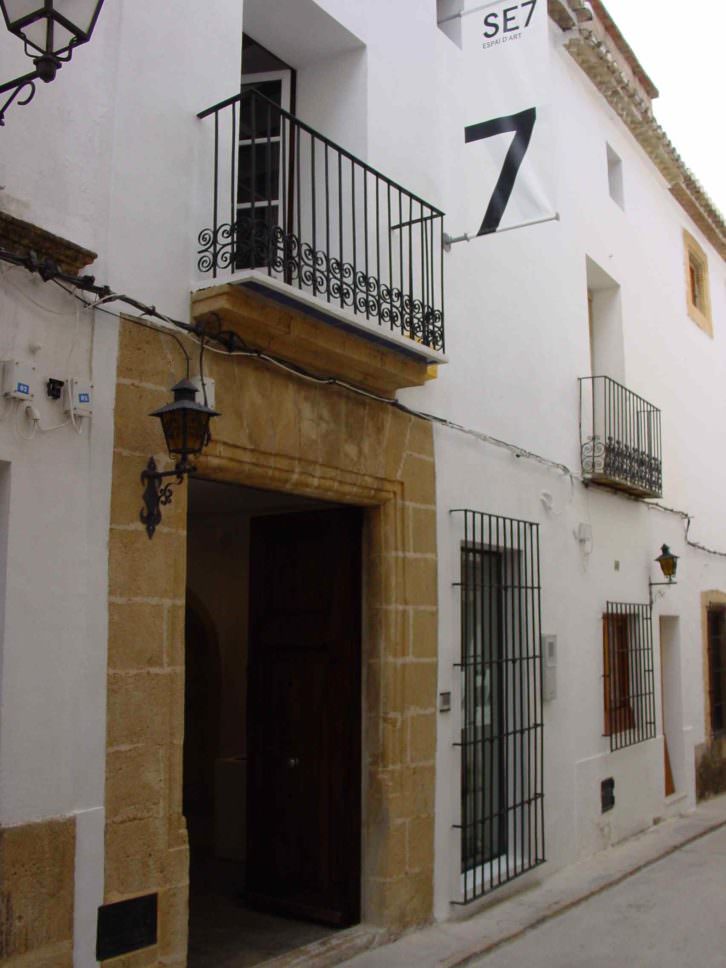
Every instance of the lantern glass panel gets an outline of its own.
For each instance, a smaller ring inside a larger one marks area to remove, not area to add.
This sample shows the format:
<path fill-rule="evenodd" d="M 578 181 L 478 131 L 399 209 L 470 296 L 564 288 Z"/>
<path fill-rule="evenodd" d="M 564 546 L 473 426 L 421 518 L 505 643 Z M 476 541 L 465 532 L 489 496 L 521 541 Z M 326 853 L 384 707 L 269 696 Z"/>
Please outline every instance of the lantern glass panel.
<path fill-rule="evenodd" d="M 200 453 L 206 441 L 206 437 L 209 420 L 209 415 L 196 410 L 176 409 L 161 415 L 163 429 L 169 453 L 183 457 Z"/>
<path fill-rule="evenodd" d="M 45 19 L 41 19 L 21 28 L 20 32 L 25 41 L 39 52 L 55 53 L 67 47 L 71 38 L 67 30 L 59 28 Z"/>
<path fill-rule="evenodd" d="M 59 16 L 70 22 L 80 33 L 87 35 L 93 24 L 97 9 L 100 5 L 98 0 L 55 0 L 54 7 Z"/>
<path fill-rule="evenodd" d="M 183 454 L 185 445 L 185 424 L 183 411 L 179 410 L 171 410 L 159 416 L 160 417 L 167 447 L 170 454 Z"/>
<path fill-rule="evenodd" d="M 72 41 L 82 43 L 88 40 L 103 0 L 56 0 L 49 8 L 37 0 L 1 0 L 8 28 L 20 36 L 38 51 L 59 54 L 67 50 Z M 28 17 L 33 21 L 23 25 L 22 21 Z"/>
<path fill-rule="evenodd" d="M 665 577 L 669 578 L 674 576 L 676 572 L 676 561 L 674 557 L 663 557 L 660 562 L 663 573 Z"/>
<path fill-rule="evenodd" d="M 187 411 L 187 441 L 188 453 L 194 455 L 200 454 L 206 444 L 210 415 L 207 413 L 196 411 Z"/>
<path fill-rule="evenodd" d="M 42 13 L 45 8 L 45 4 L 40 0 L 3 0 L 2 5 L 9 28 L 12 29 L 15 23 L 20 19 L 32 14 L 35 15 Z"/>

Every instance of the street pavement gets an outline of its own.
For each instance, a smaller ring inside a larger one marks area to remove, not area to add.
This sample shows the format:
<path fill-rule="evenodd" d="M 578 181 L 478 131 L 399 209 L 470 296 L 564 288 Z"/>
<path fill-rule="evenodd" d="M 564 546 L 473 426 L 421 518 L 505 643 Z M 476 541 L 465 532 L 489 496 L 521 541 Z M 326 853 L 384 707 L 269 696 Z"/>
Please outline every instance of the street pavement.
<path fill-rule="evenodd" d="M 726 795 L 705 802 L 683 815 L 657 824 L 640 834 L 579 863 L 569 866 L 463 920 L 437 923 L 387 944 L 368 938 L 369 949 L 345 962 L 351 968 L 461 968 L 472 965 L 488 968 L 717 968 L 726 968 Z"/>
<path fill-rule="evenodd" d="M 470 963 L 481 968 L 611 968 L 616 965 L 631 968 L 721 968 L 726 965 L 726 828 L 722 828 L 688 845 L 564 913 L 525 933 L 521 937 Z"/>

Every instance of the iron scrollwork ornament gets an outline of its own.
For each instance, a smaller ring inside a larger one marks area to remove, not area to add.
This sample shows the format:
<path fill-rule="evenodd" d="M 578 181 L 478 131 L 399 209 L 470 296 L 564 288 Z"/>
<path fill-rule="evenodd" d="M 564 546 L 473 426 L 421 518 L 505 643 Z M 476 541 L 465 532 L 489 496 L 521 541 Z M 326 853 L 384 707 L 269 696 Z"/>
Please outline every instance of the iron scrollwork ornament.
<path fill-rule="evenodd" d="M 146 467 L 141 476 L 141 480 L 144 485 L 143 499 L 144 505 L 140 513 L 140 519 L 146 530 L 147 534 L 150 540 L 162 519 L 161 508 L 170 504 L 173 496 L 172 487 L 182 483 L 185 475 L 195 470 L 193 466 L 179 464 L 173 470 L 162 472 L 158 471 L 155 459 L 150 457 Z M 177 480 L 164 482 L 168 478 L 173 478 Z"/>
<path fill-rule="evenodd" d="M 622 482 L 651 493 L 660 493 L 662 488 L 662 465 L 659 459 L 643 450 L 629 445 L 612 437 L 608 437 L 606 442 L 596 435 L 590 437 L 582 446 L 582 470 L 587 476 L 601 475 L 610 480 Z"/>
<path fill-rule="evenodd" d="M 5 125 L 5 111 L 15 102 L 20 106 L 24 106 L 30 103 L 34 98 L 36 90 L 35 78 L 31 76 L 30 78 L 20 79 L 12 90 L 11 94 L 0 107 L 0 127 Z M 4 89 L 0 87 L 0 91 L 4 93 Z M 26 93 L 21 96 L 21 94 L 25 89 Z"/>
<path fill-rule="evenodd" d="M 199 233 L 198 270 L 203 273 L 211 272 L 215 277 L 218 270 L 263 269 L 282 278 L 287 284 L 307 290 L 331 303 L 370 319 L 434 350 L 444 350 L 444 313 L 396 286 L 383 284 L 375 276 L 367 274 L 352 263 L 341 260 L 285 231 L 265 218 L 240 215 L 234 224 L 224 223 L 213 229 L 208 228 Z"/>
<path fill-rule="evenodd" d="M 600 437 L 596 435 L 589 437 L 582 447 L 582 467 L 585 474 L 603 473 L 604 468 L 605 446 Z"/>

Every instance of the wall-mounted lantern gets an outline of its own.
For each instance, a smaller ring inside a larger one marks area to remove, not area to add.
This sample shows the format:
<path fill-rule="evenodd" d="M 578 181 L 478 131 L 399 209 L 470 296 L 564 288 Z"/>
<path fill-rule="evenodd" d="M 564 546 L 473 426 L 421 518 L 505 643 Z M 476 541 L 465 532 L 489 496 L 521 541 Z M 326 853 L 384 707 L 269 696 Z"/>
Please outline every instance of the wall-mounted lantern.
<path fill-rule="evenodd" d="M 53 80 L 63 63 L 70 61 L 74 48 L 89 41 L 105 0 L 0 0 L 0 7 L 8 30 L 23 42 L 26 54 L 32 58 L 36 69 L 32 72 L 0 85 L 0 94 L 10 91 L 10 96 L 0 107 L 0 126 L 4 124 L 4 112 L 17 98 L 20 105 L 29 104 L 35 93 L 35 80 L 41 80 L 46 83 Z"/>
<path fill-rule="evenodd" d="M 653 603 L 653 596 L 652 589 L 656 586 L 669 586 L 677 584 L 674 580 L 676 575 L 678 556 L 674 555 L 666 544 L 661 545 L 661 553 L 655 560 L 659 565 L 663 575 L 667 580 L 664 582 L 649 582 L 651 607 Z"/>
<path fill-rule="evenodd" d="M 219 415 L 217 411 L 195 400 L 197 389 L 187 378 L 172 387 L 174 401 L 152 412 L 150 416 L 158 417 L 161 422 L 169 455 L 176 459 L 174 470 L 159 472 L 154 457 L 150 457 L 146 468 L 141 475 L 144 491 L 143 498 L 145 507 L 140 514 L 140 519 L 145 526 L 148 535 L 151 539 L 161 520 L 161 507 L 170 504 L 172 497 L 171 485 L 182 483 L 185 476 L 197 470 L 189 461 L 190 457 L 198 456 L 209 441 L 209 424 L 212 417 Z M 175 478 L 176 482 L 162 483 L 166 478 Z"/>
<path fill-rule="evenodd" d="M 668 580 L 665 584 L 672 584 L 677 570 L 677 566 L 678 556 L 671 553 L 668 545 L 663 544 L 661 548 L 661 554 L 655 560 L 660 566 L 663 574 Z"/>

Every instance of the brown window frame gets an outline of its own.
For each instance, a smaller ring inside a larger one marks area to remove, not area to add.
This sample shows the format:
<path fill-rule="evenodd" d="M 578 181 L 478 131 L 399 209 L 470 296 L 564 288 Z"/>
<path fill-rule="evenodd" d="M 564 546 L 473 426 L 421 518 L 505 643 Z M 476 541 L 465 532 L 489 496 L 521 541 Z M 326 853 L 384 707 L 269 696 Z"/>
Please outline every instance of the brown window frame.
<path fill-rule="evenodd" d="M 656 737 L 656 715 L 651 606 L 645 604 L 608 602 L 603 617 L 603 679 L 604 735 L 609 738 L 612 752 Z"/>
<path fill-rule="evenodd" d="M 629 617 L 625 614 L 607 614 L 603 616 L 604 696 L 605 724 L 604 735 L 608 736 L 632 728 L 634 719 L 631 698 L 630 671 L 631 651 L 629 643 Z"/>
<path fill-rule="evenodd" d="M 683 233 L 685 260 L 686 299 L 688 316 L 705 332 L 713 338 L 713 326 L 711 304 L 708 259 L 706 253 L 692 234 L 684 229 Z"/>

